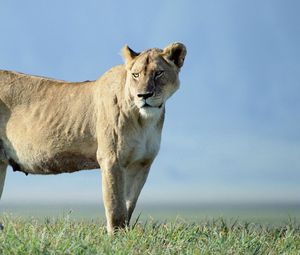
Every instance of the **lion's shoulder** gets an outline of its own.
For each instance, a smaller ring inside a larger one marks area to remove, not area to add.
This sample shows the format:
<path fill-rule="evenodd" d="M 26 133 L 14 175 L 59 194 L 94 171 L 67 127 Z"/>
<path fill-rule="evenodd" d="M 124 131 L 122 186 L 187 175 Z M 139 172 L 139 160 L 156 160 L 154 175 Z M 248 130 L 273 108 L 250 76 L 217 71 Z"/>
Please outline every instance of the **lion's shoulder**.
<path fill-rule="evenodd" d="M 126 70 L 124 65 L 118 65 L 111 68 L 107 71 L 101 76 L 99 77 L 98 81 L 99 83 L 112 82 L 120 82 L 120 80 L 124 80 L 126 77 Z"/>

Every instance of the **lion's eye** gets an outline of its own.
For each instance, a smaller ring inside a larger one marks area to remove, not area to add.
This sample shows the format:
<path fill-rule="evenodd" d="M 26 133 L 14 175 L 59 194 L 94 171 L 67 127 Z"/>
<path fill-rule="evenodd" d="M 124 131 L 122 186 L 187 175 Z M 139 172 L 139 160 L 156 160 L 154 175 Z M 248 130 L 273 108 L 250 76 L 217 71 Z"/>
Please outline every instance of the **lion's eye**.
<path fill-rule="evenodd" d="M 156 78 L 162 76 L 162 74 L 165 72 L 163 71 L 157 71 L 156 73 L 155 71 L 155 76 Z"/>
<path fill-rule="evenodd" d="M 132 75 L 134 78 L 138 78 L 139 77 L 139 73 L 132 73 Z"/>

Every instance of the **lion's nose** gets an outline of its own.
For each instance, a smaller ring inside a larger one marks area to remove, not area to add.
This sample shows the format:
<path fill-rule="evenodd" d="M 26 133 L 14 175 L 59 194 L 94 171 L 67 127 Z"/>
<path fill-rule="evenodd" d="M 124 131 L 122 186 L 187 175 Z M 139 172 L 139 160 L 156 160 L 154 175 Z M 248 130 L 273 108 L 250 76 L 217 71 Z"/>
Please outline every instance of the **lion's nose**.
<path fill-rule="evenodd" d="M 146 99 L 153 96 L 154 93 L 152 92 L 146 92 L 148 93 L 138 94 L 136 95 L 141 98 Z"/>

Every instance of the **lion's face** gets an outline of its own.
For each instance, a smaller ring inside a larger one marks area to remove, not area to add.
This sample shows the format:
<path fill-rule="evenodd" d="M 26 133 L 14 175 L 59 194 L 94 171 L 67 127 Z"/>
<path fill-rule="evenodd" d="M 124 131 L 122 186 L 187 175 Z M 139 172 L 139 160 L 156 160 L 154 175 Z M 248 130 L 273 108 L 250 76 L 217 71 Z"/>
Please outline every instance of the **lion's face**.
<path fill-rule="evenodd" d="M 178 75 L 181 67 L 182 67 L 186 53 L 186 49 L 184 45 L 179 43 L 174 43 L 162 50 L 158 49 L 151 49 L 141 53 L 136 53 L 126 46 L 124 47 L 123 51 L 127 72 L 126 86 L 129 97 L 132 102 L 139 110 L 142 115 L 146 117 L 157 115 L 161 112 L 166 101 L 179 87 L 179 82 Z"/>

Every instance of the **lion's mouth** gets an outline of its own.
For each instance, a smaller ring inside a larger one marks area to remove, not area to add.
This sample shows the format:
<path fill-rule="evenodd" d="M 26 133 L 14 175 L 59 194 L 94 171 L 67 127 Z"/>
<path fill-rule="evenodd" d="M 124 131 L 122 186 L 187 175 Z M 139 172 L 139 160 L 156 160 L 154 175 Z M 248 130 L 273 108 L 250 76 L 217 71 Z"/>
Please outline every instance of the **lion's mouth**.
<path fill-rule="evenodd" d="M 150 105 L 149 104 L 145 102 L 143 106 L 140 108 L 156 108 L 160 109 L 163 105 L 163 102 L 162 104 L 158 106 L 154 106 Z"/>

